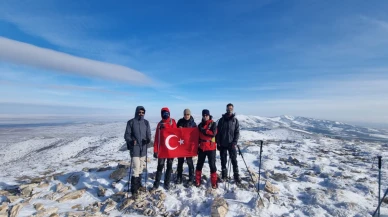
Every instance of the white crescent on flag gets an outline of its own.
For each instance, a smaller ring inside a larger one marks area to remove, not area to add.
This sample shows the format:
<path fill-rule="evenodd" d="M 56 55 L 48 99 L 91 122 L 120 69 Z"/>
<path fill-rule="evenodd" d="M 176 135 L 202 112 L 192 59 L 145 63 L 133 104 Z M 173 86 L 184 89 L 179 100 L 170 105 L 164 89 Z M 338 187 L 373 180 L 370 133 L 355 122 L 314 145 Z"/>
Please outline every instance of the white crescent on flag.
<path fill-rule="evenodd" d="M 170 135 L 166 138 L 165 143 L 166 147 L 170 150 L 175 150 L 178 146 L 174 148 L 171 147 L 169 143 L 169 141 L 172 137 L 176 137 L 179 138 L 175 135 Z"/>

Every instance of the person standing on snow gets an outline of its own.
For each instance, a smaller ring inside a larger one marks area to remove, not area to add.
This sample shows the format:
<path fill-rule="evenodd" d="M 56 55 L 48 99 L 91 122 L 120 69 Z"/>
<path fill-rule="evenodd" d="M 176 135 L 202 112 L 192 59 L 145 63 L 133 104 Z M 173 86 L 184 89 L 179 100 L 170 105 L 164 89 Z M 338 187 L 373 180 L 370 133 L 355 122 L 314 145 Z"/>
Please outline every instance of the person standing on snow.
<path fill-rule="evenodd" d="M 198 188 L 201 184 L 201 179 L 202 169 L 207 156 L 211 174 L 211 185 L 213 189 L 218 187 L 217 183 L 216 152 L 216 146 L 215 137 L 217 133 L 217 124 L 213 121 L 211 116 L 209 110 L 205 109 L 202 112 L 202 121 L 198 127 L 200 132 L 199 137 L 198 160 L 196 168 L 196 176 L 195 174 L 196 182 L 195 184 Z"/>
<path fill-rule="evenodd" d="M 218 132 L 216 140 L 217 142 L 217 150 L 219 150 L 220 154 L 222 170 L 222 178 L 224 181 L 227 177 L 228 172 L 226 167 L 227 161 L 227 155 L 229 151 L 229 155 L 232 165 L 233 165 L 234 179 L 237 184 L 240 184 L 241 182 L 239 175 L 237 160 L 237 153 L 236 146 L 238 142 L 239 136 L 239 122 L 234 113 L 233 112 L 234 106 L 230 102 L 226 107 L 226 113 L 222 115 L 222 117 L 218 122 L 217 128 Z"/>
<path fill-rule="evenodd" d="M 130 152 L 131 160 L 133 164 L 131 164 L 133 171 L 131 179 L 131 192 L 134 197 L 137 197 L 138 193 L 138 190 L 141 186 L 141 178 L 140 174 L 141 174 L 143 170 L 143 166 L 145 162 L 145 157 L 147 153 L 147 146 L 150 142 L 151 136 L 151 132 L 149 122 L 144 118 L 145 112 L 145 108 L 142 106 L 137 106 L 136 109 L 134 118 L 129 120 L 127 123 L 126 129 L 124 134 L 124 138 L 126 142 L 127 148 Z"/>
<path fill-rule="evenodd" d="M 180 128 L 193 128 L 197 127 L 196 123 L 191 115 L 191 113 L 190 109 L 185 109 L 183 113 L 184 117 L 178 120 L 177 127 Z M 189 186 L 193 184 L 194 180 L 194 168 L 193 161 L 192 157 L 186 157 L 186 161 L 189 168 L 189 179 L 187 184 L 189 185 Z M 176 183 L 181 185 L 182 181 L 183 165 L 185 157 L 181 157 L 183 158 L 178 158 L 177 174 L 177 178 Z"/>
<path fill-rule="evenodd" d="M 161 115 L 162 119 L 158 124 L 156 130 L 154 142 L 154 158 L 158 158 L 158 163 L 157 168 L 157 170 L 155 180 L 153 187 L 153 189 L 157 189 L 160 185 L 160 181 L 166 158 L 159 158 L 158 157 L 159 146 L 160 142 L 158 138 L 156 137 L 160 138 L 161 132 L 163 129 L 168 128 L 178 128 L 174 119 L 170 118 L 170 110 L 166 107 L 165 107 L 161 109 Z M 164 181 L 164 188 L 168 190 L 171 178 L 173 160 L 175 159 L 171 158 L 168 158 L 167 161 L 167 168 Z"/>

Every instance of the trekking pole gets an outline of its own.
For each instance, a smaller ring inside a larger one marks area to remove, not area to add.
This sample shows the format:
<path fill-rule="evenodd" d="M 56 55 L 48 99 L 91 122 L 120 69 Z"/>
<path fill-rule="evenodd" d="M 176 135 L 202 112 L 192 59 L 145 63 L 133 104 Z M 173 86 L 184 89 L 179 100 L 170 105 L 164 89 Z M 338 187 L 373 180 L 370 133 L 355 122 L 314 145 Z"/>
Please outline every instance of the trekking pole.
<path fill-rule="evenodd" d="M 229 168 L 230 158 L 229 158 L 226 165 L 226 169 L 228 169 Z M 226 191 L 227 182 L 226 184 L 225 182 L 224 189 Z M 228 177 L 228 172 L 227 175 Z M 227 178 L 227 177 L 226 176 L 226 178 Z"/>
<path fill-rule="evenodd" d="M 147 191 L 147 187 L 148 177 L 148 152 L 147 148 L 148 148 L 146 143 L 146 178 L 144 186 L 145 188 L 145 193 Z"/>
<path fill-rule="evenodd" d="M 381 159 L 382 161 L 382 156 L 377 156 L 378 157 L 378 161 L 379 175 L 379 179 L 378 177 L 379 181 L 378 192 L 379 190 L 378 195 L 378 202 L 380 202 L 381 197 L 380 193 L 381 195 L 381 168 L 382 164 Z M 378 217 L 380 217 L 380 205 L 378 208 Z"/>
<path fill-rule="evenodd" d="M 230 189 L 230 177 L 231 163 L 231 159 L 229 155 L 229 159 L 228 172 L 228 188 L 227 186 L 229 192 Z"/>
<path fill-rule="evenodd" d="M 239 145 L 237 145 L 239 153 L 239 154 L 242 158 L 244 163 L 251 178 L 253 185 L 255 186 L 254 180 L 252 175 L 249 169 L 248 168 L 244 158 L 240 149 Z M 255 188 L 261 201 L 262 201 L 264 207 L 264 203 L 260 195 L 259 190 Z"/>
<path fill-rule="evenodd" d="M 260 140 L 260 148 L 259 163 L 260 163 L 259 166 L 259 174 L 258 187 L 258 191 L 260 191 L 260 183 L 261 171 L 261 167 L 262 163 L 261 162 L 263 149 L 262 151 L 263 141 L 264 140 Z"/>
<path fill-rule="evenodd" d="M 379 202 L 378 206 L 374 213 L 373 212 L 372 217 L 375 217 L 376 213 L 380 210 L 380 207 L 384 199 L 387 195 L 388 193 L 388 188 L 385 192 L 384 196 L 383 197 Z M 379 214 L 378 215 L 379 217 Z"/>
<path fill-rule="evenodd" d="M 129 182 L 130 182 L 132 171 L 133 157 L 132 158 L 131 153 L 129 150 L 130 159 L 131 157 L 130 169 L 128 181 L 128 189 L 127 200 L 129 198 L 130 186 Z"/>

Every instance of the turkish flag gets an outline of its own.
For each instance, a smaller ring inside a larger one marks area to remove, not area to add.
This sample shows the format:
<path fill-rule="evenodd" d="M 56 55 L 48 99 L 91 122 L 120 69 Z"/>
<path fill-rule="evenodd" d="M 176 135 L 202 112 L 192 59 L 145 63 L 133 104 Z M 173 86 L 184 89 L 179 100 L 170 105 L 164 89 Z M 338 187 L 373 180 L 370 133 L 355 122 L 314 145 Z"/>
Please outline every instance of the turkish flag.
<path fill-rule="evenodd" d="M 198 145 L 199 141 L 199 132 L 198 128 L 165 128 L 160 130 L 160 137 L 159 144 L 158 158 L 169 158 L 190 157 L 197 156 Z"/>

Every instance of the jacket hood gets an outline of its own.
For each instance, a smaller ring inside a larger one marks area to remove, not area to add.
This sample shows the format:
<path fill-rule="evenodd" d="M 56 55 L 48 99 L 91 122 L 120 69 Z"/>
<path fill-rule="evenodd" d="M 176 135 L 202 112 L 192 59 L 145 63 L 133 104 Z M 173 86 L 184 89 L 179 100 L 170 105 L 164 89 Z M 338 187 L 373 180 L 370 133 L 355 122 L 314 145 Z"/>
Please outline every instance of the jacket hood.
<path fill-rule="evenodd" d="M 135 112 L 135 118 L 138 118 L 140 116 L 138 114 L 140 110 L 144 110 L 144 113 L 146 111 L 144 107 L 142 106 L 137 106 Z"/>

